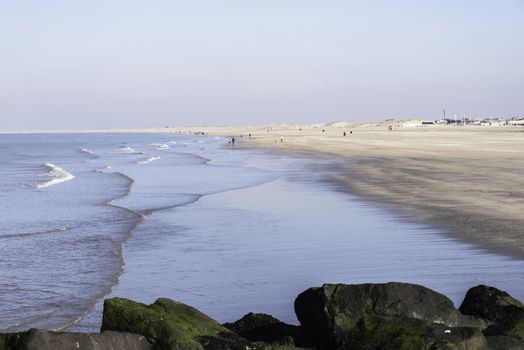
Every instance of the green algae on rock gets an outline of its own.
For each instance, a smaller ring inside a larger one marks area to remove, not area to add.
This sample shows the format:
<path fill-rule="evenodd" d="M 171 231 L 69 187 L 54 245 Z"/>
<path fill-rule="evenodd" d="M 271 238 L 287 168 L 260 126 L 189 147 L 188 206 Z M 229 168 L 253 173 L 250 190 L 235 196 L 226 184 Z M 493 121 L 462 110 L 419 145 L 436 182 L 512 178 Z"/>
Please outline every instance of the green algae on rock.
<path fill-rule="evenodd" d="M 470 342 L 477 342 L 480 348 L 484 347 L 485 340 L 480 331 L 485 325 L 481 320 L 462 315 L 446 296 L 419 285 L 392 282 L 383 284 L 362 284 L 356 285 L 326 284 L 321 287 L 311 288 L 300 294 L 295 301 L 295 310 L 298 318 L 305 331 L 315 339 L 315 345 L 321 349 L 358 349 L 367 344 L 397 344 L 391 349 L 415 349 L 457 347 Z M 447 332 L 433 332 L 439 325 L 447 327 Z M 462 333 L 464 337 L 454 338 L 447 335 Z M 464 328 L 471 328 L 469 332 L 464 331 Z"/>
<path fill-rule="evenodd" d="M 152 304 L 148 305 L 121 298 L 105 299 L 102 326 L 102 331 L 109 330 L 135 333 L 144 335 L 157 346 L 163 349 L 185 349 L 189 350 L 216 349 L 240 349 L 244 350 L 249 347 L 250 343 L 193 307 L 169 299 L 161 298 L 157 300 Z"/>
<path fill-rule="evenodd" d="M 390 350 L 426 350 L 449 349 L 487 349 L 487 342 L 481 331 L 477 328 L 469 327 L 449 327 L 437 324 L 429 324 L 423 321 L 414 319 L 402 318 L 367 317 L 358 321 L 356 326 L 350 330 L 335 348 L 337 349 L 358 350 L 371 350 L 375 349 Z"/>
<path fill-rule="evenodd" d="M 499 336 L 503 335 L 515 337 L 524 340 L 524 305 L 519 301 L 510 296 L 509 294 L 496 288 L 483 285 L 479 285 L 470 289 L 467 293 L 463 302 L 459 309 L 464 314 L 474 316 L 485 320 L 489 325 L 485 332 L 486 336 Z"/>
<path fill-rule="evenodd" d="M 464 314 L 455 309 L 451 301 L 443 295 L 419 285 L 392 282 L 381 284 L 360 284 L 356 285 L 328 284 L 306 290 L 295 299 L 295 309 L 301 326 L 288 325 L 269 315 L 249 313 L 238 321 L 222 325 L 193 307 L 169 299 L 161 298 L 149 305 L 122 298 L 107 299 L 104 304 L 101 333 L 75 333 L 34 330 L 18 333 L 0 334 L 0 350 L 61 350 L 77 348 L 89 350 L 294 350 L 306 348 L 322 350 L 470 350 L 523 350 L 524 305 L 505 292 L 492 287 L 480 286 L 470 289 L 460 309 Z"/>

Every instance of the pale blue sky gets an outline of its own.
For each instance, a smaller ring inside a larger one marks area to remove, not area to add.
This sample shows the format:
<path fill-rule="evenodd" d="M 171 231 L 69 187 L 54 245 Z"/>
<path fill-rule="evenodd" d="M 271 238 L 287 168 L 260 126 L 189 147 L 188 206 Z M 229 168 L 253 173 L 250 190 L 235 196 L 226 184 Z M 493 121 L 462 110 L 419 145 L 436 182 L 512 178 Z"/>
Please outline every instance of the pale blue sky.
<path fill-rule="evenodd" d="M 417 117 L 438 118 L 444 107 L 451 113 L 464 113 L 482 117 L 524 115 L 524 0 L 402 0 L 398 1 L 224 0 L 157 1 L 113 0 L 0 0 L 0 128 L 115 127 L 220 124 L 256 124 L 278 122 L 311 122 Z"/>

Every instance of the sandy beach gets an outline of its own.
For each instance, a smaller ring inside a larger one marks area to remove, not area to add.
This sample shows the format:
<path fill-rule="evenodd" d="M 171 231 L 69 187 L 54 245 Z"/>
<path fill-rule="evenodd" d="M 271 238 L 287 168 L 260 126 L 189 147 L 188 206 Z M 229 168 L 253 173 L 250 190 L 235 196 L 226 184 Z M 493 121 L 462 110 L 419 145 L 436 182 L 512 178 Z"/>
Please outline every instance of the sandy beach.
<path fill-rule="evenodd" d="M 385 123 L 341 123 L 297 125 L 190 127 L 133 129 L 63 130 L 53 132 L 128 133 L 145 133 L 202 134 L 213 136 L 236 137 L 235 149 L 256 148 L 292 154 L 335 159 L 332 167 L 315 170 L 325 172 L 329 179 L 346 191 L 387 206 L 408 220 L 430 225 L 442 230 L 454 238 L 494 252 L 524 258 L 524 176 L 524 127 L 452 127 L 446 126 L 405 128 L 395 127 L 390 132 Z"/>
<path fill-rule="evenodd" d="M 476 127 L 447 127 L 397 128 L 389 132 L 386 127 L 310 126 L 282 126 L 269 127 L 207 128 L 199 129 L 211 135 L 236 136 L 236 148 L 253 147 L 340 160 L 330 169 L 321 169 L 346 190 L 371 200 L 386 203 L 410 220 L 415 220 L 441 229 L 457 239 L 473 243 L 483 248 L 524 258 L 524 176 L 524 129 L 507 127 L 494 128 Z M 345 130 L 348 136 L 343 136 Z"/>

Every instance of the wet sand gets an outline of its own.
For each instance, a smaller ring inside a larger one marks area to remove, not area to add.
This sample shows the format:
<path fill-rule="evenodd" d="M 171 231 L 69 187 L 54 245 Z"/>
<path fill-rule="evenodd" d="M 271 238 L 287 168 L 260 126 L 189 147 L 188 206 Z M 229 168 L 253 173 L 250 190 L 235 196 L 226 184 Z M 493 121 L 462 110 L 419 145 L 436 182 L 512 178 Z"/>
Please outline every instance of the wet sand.
<path fill-rule="evenodd" d="M 282 152 L 337 160 L 330 169 L 317 169 L 326 172 L 330 180 L 340 185 L 342 190 L 385 204 L 411 219 L 424 224 L 428 224 L 446 232 L 454 238 L 499 253 L 524 259 L 524 127 L 453 127 L 443 126 L 387 129 L 386 125 L 379 123 L 336 123 L 331 125 L 297 125 L 194 127 L 134 129 L 81 130 L 81 132 L 169 133 L 185 135 L 200 132 L 213 136 L 236 137 L 236 148 L 259 148 Z"/>
<path fill-rule="evenodd" d="M 389 131 L 384 127 L 347 129 L 331 127 L 313 126 L 282 126 L 278 127 L 240 128 L 209 128 L 205 130 L 211 134 L 235 136 L 237 141 L 236 147 L 255 147 L 341 160 L 326 171 L 332 180 L 342 185 L 344 189 L 369 199 L 389 204 L 414 220 L 437 227 L 456 238 L 490 250 L 524 258 L 524 128 L 444 127 L 406 128 Z M 348 136 L 343 136 L 345 130 Z"/>

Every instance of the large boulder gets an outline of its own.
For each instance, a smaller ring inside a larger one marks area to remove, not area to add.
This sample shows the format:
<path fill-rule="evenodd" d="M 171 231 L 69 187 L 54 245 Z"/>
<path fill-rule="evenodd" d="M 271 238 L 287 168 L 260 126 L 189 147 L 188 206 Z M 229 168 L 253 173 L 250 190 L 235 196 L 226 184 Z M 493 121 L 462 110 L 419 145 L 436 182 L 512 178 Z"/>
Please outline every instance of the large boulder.
<path fill-rule="evenodd" d="M 486 336 L 487 341 L 489 350 L 524 350 L 524 341 L 520 340 L 517 338 L 509 336 Z"/>
<path fill-rule="evenodd" d="M 0 334 L 0 350 L 69 350 L 73 349 L 96 350 L 152 350 L 151 345 L 144 336 L 135 334 L 111 332 L 95 333 L 78 333 L 56 332 L 32 329 L 26 332 L 7 334 Z"/>
<path fill-rule="evenodd" d="M 306 335 L 303 331 L 301 327 L 284 323 L 270 315 L 258 313 L 248 313 L 240 319 L 232 323 L 226 323 L 224 326 L 239 335 L 253 342 L 259 342 L 274 343 L 294 345 L 302 347 L 306 347 L 310 345 L 310 342 Z"/>
<path fill-rule="evenodd" d="M 463 302 L 459 309 L 464 314 L 480 318 L 486 321 L 489 325 L 484 333 L 489 336 L 503 335 L 515 337 L 524 340 L 524 305 L 519 301 L 510 296 L 507 292 L 500 290 L 496 288 L 483 285 L 479 285 L 470 289 L 467 293 Z"/>
<path fill-rule="evenodd" d="M 21 332 L 19 333 L 0 333 L 0 350 L 25 350 L 27 342 L 28 335 L 29 337 L 29 332 Z"/>
<path fill-rule="evenodd" d="M 159 348 L 165 350 L 183 349 L 187 350 L 218 349 L 245 350 L 251 343 L 239 336 L 198 310 L 182 303 L 163 298 L 158 299 L 153 304 L 148 305 L 121 298 L 105 299 L 101 331 L 107 330 L 140 334 L 146 337 Z"/>
<path fill-rule="evenodd" d="M 413 350 L 429 350 L 444 349 L 448 350 L 471 349 L 480 350 L 487 349 L 487 342 L 480 329 L 471 327 L 449 327 L 437 324 L 430 324 L 420 320 L 405 318 L 367 317 L 360 319 L 355 326 L 346 333 L 339 333 L 336 343 L 315 344 L 320 349 L 375 350 L 373 349 L 392 350 L 406 349 Z"/>
<path fill-rule="evenodd" d="M 377 342 L 393 349 L 405 349 L 454 348 L 464 348 L 468 342 L 479 342 L 479 348 L 485 345 L 485 340 L 479 329 L 485 325 L 481 320 L 462 315 L 454 306 L 450 299 L 443 295 L 422 286 L 403 283 L 387 283 L 383 284 L 361 284 L 357 285 L 327 284 L 317 288 L 311 288 L 300 294 L 295 301 L 295 310 L 298 318 L 305 331 L 314 338 L 317 347 L 323 349 L 361 349 L 367 343 Z M 435 327 L 446 327 L 445 332 L 434 331 Z M 456 334 L 461 334 L 460 338 L 453 338 Z"/>

